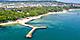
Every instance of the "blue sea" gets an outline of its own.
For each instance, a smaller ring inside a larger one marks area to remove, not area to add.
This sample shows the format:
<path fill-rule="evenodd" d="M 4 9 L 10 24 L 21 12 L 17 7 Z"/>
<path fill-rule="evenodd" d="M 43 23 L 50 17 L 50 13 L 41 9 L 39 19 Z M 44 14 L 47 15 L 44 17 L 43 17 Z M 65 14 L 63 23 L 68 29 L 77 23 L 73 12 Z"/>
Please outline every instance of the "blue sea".
<path fill-rule="evenodd" d="M 0 28 L 0 40 L 80 40 L 80 10 L 73 10 L 75 11 L 70 11 L 66 13 L 60 14 L 51 15 L 45 16 L 39 19 L 35 20 L 29 22 L 28 24 L 30 24 L 34 26 L 46 26 L 49 28 L 45 29 L 38 29 L 33 33 L 33 37 L 31 38 L 30 39 L 25 37 L 25 36 L 31 29 L 31 28 L 17 24 L 13 25 L 8 25 Z"/>

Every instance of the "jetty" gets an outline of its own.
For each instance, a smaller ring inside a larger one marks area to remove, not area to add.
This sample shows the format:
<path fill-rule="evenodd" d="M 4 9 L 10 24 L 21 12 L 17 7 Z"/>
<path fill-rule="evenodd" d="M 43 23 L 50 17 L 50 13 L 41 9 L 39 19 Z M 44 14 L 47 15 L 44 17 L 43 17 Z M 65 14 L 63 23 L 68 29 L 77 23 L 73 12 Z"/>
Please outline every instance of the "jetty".
<path fill-rule="evenodd" d="M 31 28 L 33 29 L 25 36 L 28 38 L 32 38 L 32 36 L 33 32 L 37 29 L 41 29 L 48 28 L 46 26 L 36 27 L 33 26 L 28 24 L 22 23 L 20 23 L 21 25 L 30 27 Z"/>
<path fill-rule="evenodd" d="M 31 38 L 33 33 L 36 29 L 43 28 L 48 28 L 44 26 L 45 27 L 33 27 L 31 31 L 26 35 L 26 37 Z"/>

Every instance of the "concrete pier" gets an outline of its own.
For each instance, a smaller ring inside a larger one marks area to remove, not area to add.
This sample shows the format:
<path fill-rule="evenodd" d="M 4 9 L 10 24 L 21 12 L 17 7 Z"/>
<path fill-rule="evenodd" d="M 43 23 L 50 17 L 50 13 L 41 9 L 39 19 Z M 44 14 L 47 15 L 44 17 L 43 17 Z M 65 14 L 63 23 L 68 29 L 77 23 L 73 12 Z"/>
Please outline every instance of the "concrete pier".
<path fill-rule="evenodd" d="M 27 21 L 24 21 L 18 20 L 18 23 L 24 26 L 27 26 L 33 29 L 26 35 L 27 36 L 25 37 L 32 38 L 32 35 L 35 30 L 41 28 L 48 28 L 44 26 L 40 27 L 35 27 L 31 25 L 27 24 L 24 23 Z M 40 16 L 36 17 L 37 18 L 34 17 L 30 19 L 36 19 L 42 17 Z"/>
<path fill-rule="evenodd" d="M 35 27 L 25 36 L 28 38 L 32 38 L 32 35 L 35 30 L 41 28 L 48 28 L 44 26 L 45 27 Z"/>
<path fill-rule="evenodd" d="M 33 28 L 26 36 L 28 38 L 32 38 L 32 34 L 35 30 L 37 28 Z"/>
<path fill-rule="evenodd" d="M 21 25 L 30 27 L 31 28 L 35 27 L 33 26 L 28 24 L 22 23 L 20 23 Z"/>
<path fill-rule="evenodd" d="M 41 29 L 44 28 L 48 28 L 44 26 L 40 27 L 35 27 L 31 25 L 23 23 L 20 23 L 21 25 L 28 26 L 33 29 L 26 35 L 26 37 L 31 38 L 32 38 L 32 35 L 35 30 L 41 28 Z"/>

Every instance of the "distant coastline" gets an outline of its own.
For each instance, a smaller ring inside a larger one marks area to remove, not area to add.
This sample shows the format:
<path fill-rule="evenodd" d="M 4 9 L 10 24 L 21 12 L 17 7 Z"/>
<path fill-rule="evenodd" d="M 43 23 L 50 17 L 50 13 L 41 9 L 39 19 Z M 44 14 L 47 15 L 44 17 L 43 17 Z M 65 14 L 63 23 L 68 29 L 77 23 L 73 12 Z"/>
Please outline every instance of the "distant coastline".
<path fill-rule="evenodd" d="M 80 8 L 78 9 L 69 9 L 69 11 L 80 10 Z"/>

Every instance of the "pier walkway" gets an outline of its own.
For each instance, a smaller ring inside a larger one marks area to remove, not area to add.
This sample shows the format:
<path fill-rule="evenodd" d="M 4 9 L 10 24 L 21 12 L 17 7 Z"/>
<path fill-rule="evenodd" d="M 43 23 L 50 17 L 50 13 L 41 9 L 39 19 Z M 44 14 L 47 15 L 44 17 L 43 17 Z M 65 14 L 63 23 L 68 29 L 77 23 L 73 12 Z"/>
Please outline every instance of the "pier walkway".
<path fill-rule="evenodd" d="M 33 29 L 26 35 L 26 37 L 31 38 L 33 33 L 36 29 L 43 28 L 48 28 L 44 26 L 39 27 L 35 27 L 31 25 L 23 23 L 19 23 L 22 25 L 27 26 Z"/>

